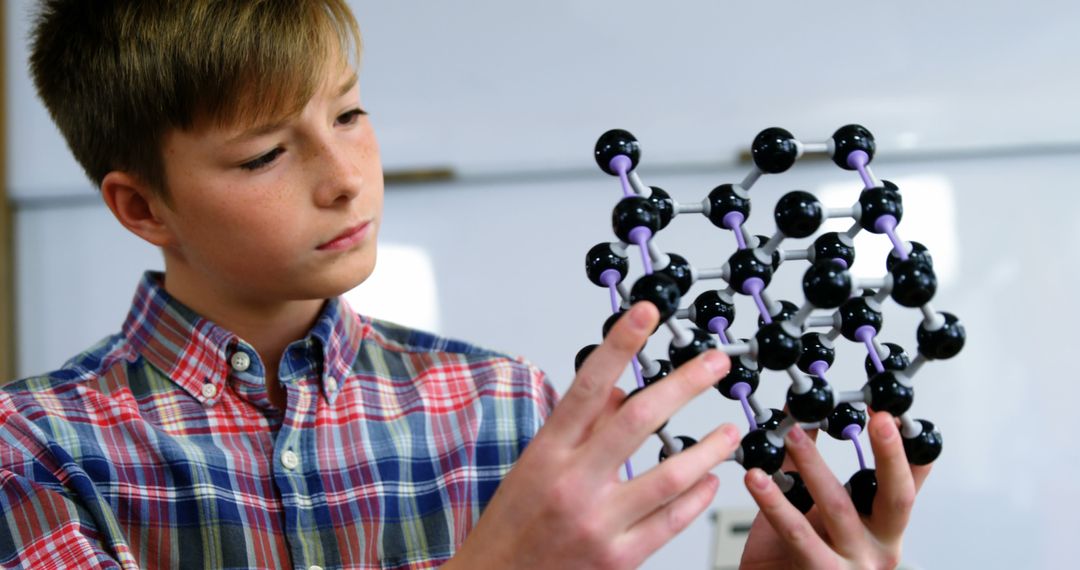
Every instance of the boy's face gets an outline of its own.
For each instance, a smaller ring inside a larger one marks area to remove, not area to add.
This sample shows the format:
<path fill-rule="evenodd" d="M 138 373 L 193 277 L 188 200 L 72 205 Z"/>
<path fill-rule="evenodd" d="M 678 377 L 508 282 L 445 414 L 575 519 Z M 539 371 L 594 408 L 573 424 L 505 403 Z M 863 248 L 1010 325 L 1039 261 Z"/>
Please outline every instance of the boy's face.
<path fill-rule="evenodd" d="M 206 125 L 187 131 L 174 130 L 163 139 L 163 156 L 172 206 L 161 211 L 175 240 L 165 247 L 167 278 L 250 302 L 263 303 L 334 297 L 367 279 L 374 267 L 383 196 L 383 179 L 378 148 L 368 117 L 361 111 L 356 75 L 350 68 L 340 73 L 335 67 L 299 115 L 263 129 L 220 128 Z"/>

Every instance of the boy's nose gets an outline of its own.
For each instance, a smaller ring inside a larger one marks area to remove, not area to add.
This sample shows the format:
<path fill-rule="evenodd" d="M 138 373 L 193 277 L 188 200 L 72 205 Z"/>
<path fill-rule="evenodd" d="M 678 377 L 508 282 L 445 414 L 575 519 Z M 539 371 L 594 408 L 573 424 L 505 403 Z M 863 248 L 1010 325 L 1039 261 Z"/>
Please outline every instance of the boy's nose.
<path fill-rule="evenodd" d="M 361 157 L 357 154 L 359 149 L 342 145 L 337 147 L 331 144 L 326 144 L 321 147 L 317 161 L 319 174 L 316 192 L 316 200 L 320 206 L 329 207 L 340 201 L 348 202 L 354 198 L 361 192 L 364 183 L 361 166 Z"/>

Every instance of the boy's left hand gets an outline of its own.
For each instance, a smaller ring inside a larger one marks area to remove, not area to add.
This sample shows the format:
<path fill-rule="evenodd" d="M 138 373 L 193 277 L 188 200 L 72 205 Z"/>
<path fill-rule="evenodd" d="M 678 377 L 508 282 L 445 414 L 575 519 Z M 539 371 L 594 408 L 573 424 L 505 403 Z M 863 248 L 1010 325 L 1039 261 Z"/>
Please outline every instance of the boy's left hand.
<path fill-rule="evenodd" d="M 895 568 L 900 562 L 902 539 L 917 492 L 930 471 L 930 466 L 909 465 L 903 448 L 902 439 L 893 417 L 886 413 L 874 413 L 867 425 L 876 463 L 878 486 L 870 517 L 862 517 L 856 510 L 847 492 L 818 453 L 814 438 L 796 426 L 786 438 L 787 457 L 784 468 L 798 470 L 815 501 L 813 509 L 805 516 L 787 500 L 772 479 L 759 469 L 750 470 L 745 477 L 746 485 L 761 509 L 751 528 L 740 567 L 746 569 L 787 568 Z"/>

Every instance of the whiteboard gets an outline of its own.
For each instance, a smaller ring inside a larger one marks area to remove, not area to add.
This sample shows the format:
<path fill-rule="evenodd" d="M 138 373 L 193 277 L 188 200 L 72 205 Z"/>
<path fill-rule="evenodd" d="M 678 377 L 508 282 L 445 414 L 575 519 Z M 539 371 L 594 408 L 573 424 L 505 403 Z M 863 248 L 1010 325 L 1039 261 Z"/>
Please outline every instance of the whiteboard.
<path fill-rule="evenodd" d="M 1000 147 L 1060 147 L 1080 144 L 1080 72 L 1080 44 L 1074 31 L 1080 19 L 1080 4 L 1049 0 L 1026 2 L 910 2 L 803 1 L 757 2 L 612 0 L 531 2 L 483 0 L 451 3 L 418 1 L 354 2 L 366 45 L 361 91 L 380 137 L 387 171 L 445 166 L 465 178 L 512 172 L 579 171 L 592 168 L 591 149 L 599 133 L 616 126 L 635 131 L 652 163 L 676 165 L 729 162 L 766 126 L 783 126 L 804 140 L 822 140 L 841 124 L 860 121 L 876 134 L 881 151 L 894 154 L 976 151 Z M 16 203 L 62 196 L 93 196 L 90 187 L 35 95 L 26 70 L 26 38 L 30 0 L 7 1 L 9 188 Z"/>

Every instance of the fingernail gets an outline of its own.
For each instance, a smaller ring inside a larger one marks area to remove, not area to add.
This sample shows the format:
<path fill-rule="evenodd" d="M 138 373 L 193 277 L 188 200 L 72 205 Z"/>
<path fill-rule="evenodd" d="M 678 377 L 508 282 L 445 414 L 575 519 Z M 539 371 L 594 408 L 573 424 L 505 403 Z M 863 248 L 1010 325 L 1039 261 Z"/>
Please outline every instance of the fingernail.
<path fill-rule="evenodd" d="M 733 425 L 729 424 L 725 424 L 722 428 L 724 434 L 729 440 L 732 444 L 736 444 L 740 443 L 741 439 L 740 435 L 737 428 Z"/>
<path fill-rule="evenodd" d="M 884 443 L 892 441 L 897 432 L 895 425 L 891 421 L 881 422 L 881 425 L 877 426 L 876 435 L 880 442 Z"/>
<path fill-rule="evenodd" d="M 649 323 L 645 307 L 640 304 L 633 305 L 629 312 L 629 316 L 634 327 L 638 329 L 644 329 Z"/>
<path fill-rule="evenodd" d="M 724 371 L 724 370 L 728 365 L 728 359 L 727 355 L 717 350 L 711 350 L 705 353 L 704 359 L 706 366 L 711 373 L 718 374 Z"/>
<path fill-rule="evenodd" d="M 759 490 L 764 490 L 767 486 L 769 482 L 768 476 L 761 470 L 756 467 L 749 472 L 750 483 L 753 487 Z"/>
<path fill-rule="evenodd" d="M 795 444 L 799 444 L 803 442 L 806 436 L 805 432 L 796 424 L 788 433 L 787 437 L 790 443 Z"/>

